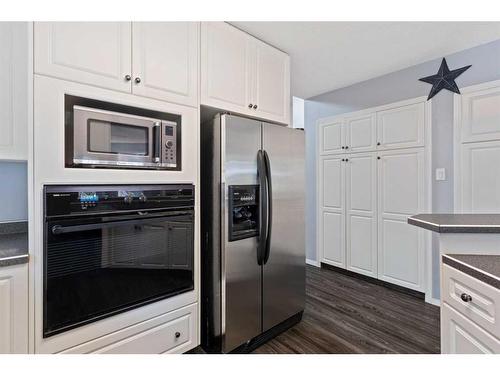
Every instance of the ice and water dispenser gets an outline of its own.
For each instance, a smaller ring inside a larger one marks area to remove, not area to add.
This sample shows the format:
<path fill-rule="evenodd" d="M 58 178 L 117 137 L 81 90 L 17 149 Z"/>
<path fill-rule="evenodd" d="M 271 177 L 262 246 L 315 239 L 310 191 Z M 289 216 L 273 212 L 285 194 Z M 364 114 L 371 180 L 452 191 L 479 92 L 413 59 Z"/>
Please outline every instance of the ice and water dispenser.
<path fill-rule="evenodd" d="M 259 235 L 259 201 L 258 197 L 259 185 L 231 185 L 228 187 L 229 199 L 229 241 L 234 241 L 244 239 L 244 238 L 255 237 Z"/>

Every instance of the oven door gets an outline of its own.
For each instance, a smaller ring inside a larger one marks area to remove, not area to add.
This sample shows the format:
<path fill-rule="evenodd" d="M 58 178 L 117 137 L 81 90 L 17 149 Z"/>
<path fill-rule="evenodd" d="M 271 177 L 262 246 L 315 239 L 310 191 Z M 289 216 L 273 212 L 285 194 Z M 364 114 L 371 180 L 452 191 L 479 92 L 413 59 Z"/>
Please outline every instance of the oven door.
<path fill-rule="evenodd" d="M 193 214 L 191 210 L 167 213 L 168 215 L 150 218 L 138 218 L 139 214 L 116 218 L 107 217 L 99 218 L 51 220 L 46 223 L 46 244 L 44 254 L 44 313 L 43 336 L 47 337 L 120 312 L 193 289 L 193 259 L 194 247 Z"/>
<path fill-rule="evenodd" d="M 74 118 L 73 164 L 94 166 L 113 167 L 117 166 L 143 168 L 159 167 L 160 162 L 161 120 L 125 114 L 78 106 L 73 107 Z"/>

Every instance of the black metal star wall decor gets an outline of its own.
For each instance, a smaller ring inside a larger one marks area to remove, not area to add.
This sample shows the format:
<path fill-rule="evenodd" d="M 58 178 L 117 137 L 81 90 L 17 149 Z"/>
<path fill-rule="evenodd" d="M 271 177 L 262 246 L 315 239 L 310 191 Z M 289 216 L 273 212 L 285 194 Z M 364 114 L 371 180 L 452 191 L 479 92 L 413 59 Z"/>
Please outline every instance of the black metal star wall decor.
<path fill-rule="evenodd" d="M 457 69 L 450 71 L 447 64 L 447 63 L 444 57 L 439 69 L 438 73 L 434 75 L 421 78 L 419 80 L 433 85 L 429 94 L 427 100 L 429 100 L 443 89 L 446 89 L 455 93 L 460 94 L 459 88 L 455 82 L 456 78 L 472 66 L 470 65 Z"/>

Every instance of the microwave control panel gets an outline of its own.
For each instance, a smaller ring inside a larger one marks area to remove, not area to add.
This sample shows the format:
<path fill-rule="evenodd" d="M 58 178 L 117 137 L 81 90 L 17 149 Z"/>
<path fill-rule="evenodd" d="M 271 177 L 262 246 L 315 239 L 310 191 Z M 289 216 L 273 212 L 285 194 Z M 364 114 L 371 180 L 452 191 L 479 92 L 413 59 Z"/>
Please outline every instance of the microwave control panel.
<path fill-rule="evenodd" d="M 174 122 L 162 121 L 162 164 L 167 167 L 171 167 L 173 168 L 177 167 L 177 124 Z"/>

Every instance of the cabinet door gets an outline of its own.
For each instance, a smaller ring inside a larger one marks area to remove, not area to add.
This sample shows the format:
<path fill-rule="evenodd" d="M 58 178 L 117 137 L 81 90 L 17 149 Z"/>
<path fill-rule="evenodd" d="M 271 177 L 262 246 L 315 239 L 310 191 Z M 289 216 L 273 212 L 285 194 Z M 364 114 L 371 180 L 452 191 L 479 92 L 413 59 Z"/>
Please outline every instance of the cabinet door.
<path fill-rule="evenodd" d="M 462 144 L 462 174 L 461 178 L 462 194 L 462 213 L 498 213 L 500 209 L 500 141 L 495 141 L 491 142 L 485 142 Z"/>
<path fill-rule="evenodd" d="M 133 90 L 134 94 L 187 105 L 197 106 L 198 70 L 198 23 L 194 22 L 134 22 L 132 26 L 133 54 Z M 138 77 L 141 82 L 135 82 Z"/>
<path fill-rule="evenodd" d="M 35 50 L 35 73 L 106 88 L 127 92 L 131 92 L 131 82 L 124 77 L 131 74 L 131 22 L 35 22 L 34 42 Z"/>
<path fill-rule="evenodd" d="M 387 149 L 411 147 L 424 145 L 425 103 L 416 103 L 418 104 L 409 105 L 383 111 L 377 112 L 377 142 L 381 144 L 377 149 Z"/>
<path fill-rule="evenodd" d="M 28 269 L 27 264 L 16 265 L 0 268 L 0 354 L 28 354 Z"/>
<path fill-rule="evenodd" d="M 376 182 L 376 177 L 377 171 L 375 154 L 355 154 L 346 156 L 346 239 L 347 269 L 372 277 L 377 277 L 377 238 L 376 193 L 377 189 Z"/>
<path fill-rule="evenodd" d="M 320 161 L 321 165 L 320 176 L 321 185 L 320 186 L 321 211 L 320 224 L 320 244 L 322 251 L 322 261 L 339 267 L 345 268 L 345 192 L 345 164 L 340 157 L 328 157 Z"/>
<path fill-rule="evenodd" d="M 483 141 L 500 140 L 500 87 L 491 88 L 461 95 L 462 137 L 462 142 L 470 142 Z"/>
<path fill-rule="evenodd" d="M 344 124 L 342 120 L 333 120 L 319 123 L 319 148 L 321 154 L 334 154 L 345 153 L 344 146 L 345 148 L 345 135 Z"/>
<path fill-rule="evenodd" d="M 371 151 L 376 149 L 376 117 L 374 113 L 362 116 L 348 118 L 345 120 L 346 140 L 346 145 L 349 152 Z"/>
<path fill-rule="evenodd" d="M 0 22 L 0 46 L 1 50 L 0 59 L 0 160 L 26 160 L 28 148 L 28 106 L 29 100 L 28 96 L 29 52 L 29 26 L 27 22 Z"/>
<path fill-rule="evenodd" d="M 496 339 L 488 333 L 463 316 L 448 305 L 444 303 L 441 310 L 441 350 L 442 354 L 489 354 L 500 353 L 500 341 Z"/>
<path fill-rule="evenodd" d="M 203 22 L 201 26 L 201 104 L 245 114 L 255 114 L 254 110 L 249 108 L 251 101 L 251 49 L 250 36 L 226 23 L 222 22 Z"/>
<path fill-rule="evenodd" d="M 390 151 L 379 153 L 378 168 L 378 278 L 382 280 L 416 290 L 423 291 L 425 239 L 424 231 L 407 223 L 407 218 L 412 215 L 423 212 L 425 208 L 424 153 L 423 149 L 409 149 L 411 150 Z"/>
<path fill-rule="evenodd" d="M 257 116 L 270 120 L 288 124 L 290 120 L 290 109 L 291 105 L 290 88 L 290 59 L 288 55 L 258 40 L 253 39 L 254 46 L 253 50 L 255 54 L 254 59 L 255 67 L 253 71 L 256 74 L 252 80 L 254 83 L 254 93 L 252 97 L 252 102 Z"/>

